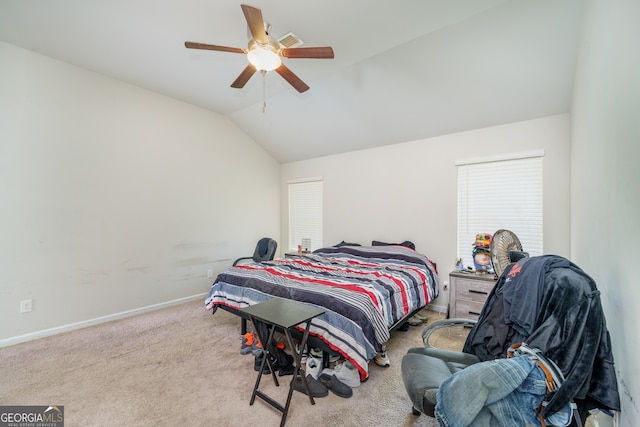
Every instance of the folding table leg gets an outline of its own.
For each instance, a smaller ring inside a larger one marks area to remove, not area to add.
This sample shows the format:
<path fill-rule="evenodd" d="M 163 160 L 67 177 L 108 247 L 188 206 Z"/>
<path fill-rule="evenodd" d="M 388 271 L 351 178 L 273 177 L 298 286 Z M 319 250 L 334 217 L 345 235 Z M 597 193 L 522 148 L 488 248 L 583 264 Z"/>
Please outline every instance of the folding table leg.
<path fill-rule="evenodd" d="M 274 380 L 276 386 L 279 386 L 279 383 L 275 374 L 274 370 L 269 361 L 266 349 L 267 343 L 272 341 L 275 330 L 276 325 L 271 325 L 268 335 L 268 339 L 265 341 L 259 332 L 260 328 L 256 327 L 256 332 L 263 346 L 264 356 L 261 364 L 259 369 L 258 376 L 255 383 L 254 388 L 250 402 L 250 405 L 253 405 L 255 398 L 259 391 L 258 390 L 263 372 L 266 363 L 269 368 L 270 372 Z M 256 319 L 252 319 L 254 323 L 258 321 Z"/>

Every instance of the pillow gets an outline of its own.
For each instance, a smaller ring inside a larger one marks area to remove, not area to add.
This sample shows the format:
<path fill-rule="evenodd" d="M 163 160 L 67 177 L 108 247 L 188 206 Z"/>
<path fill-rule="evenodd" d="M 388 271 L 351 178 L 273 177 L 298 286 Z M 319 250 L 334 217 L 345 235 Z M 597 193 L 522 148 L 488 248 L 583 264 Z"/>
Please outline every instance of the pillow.
<path fill-rule="evenodd" d="M 361 246 L 360 244 L 356 243 L 351 243 L 345 242 L 343 239 L 343 241 L 335 245 L 334 246 L 334 247 L 351 246 Z"/>
<path fill-rule="evenodd" d="M 413 242 L 409 241 L 405 241 L 401 243 L 389 243 L 377 241 L 373 240 L 375 241 L 372 241 L 372 246 L 384 246 L 397 245 L 407 247 L 413 250 L 415 250 L 415 245 Z"/>

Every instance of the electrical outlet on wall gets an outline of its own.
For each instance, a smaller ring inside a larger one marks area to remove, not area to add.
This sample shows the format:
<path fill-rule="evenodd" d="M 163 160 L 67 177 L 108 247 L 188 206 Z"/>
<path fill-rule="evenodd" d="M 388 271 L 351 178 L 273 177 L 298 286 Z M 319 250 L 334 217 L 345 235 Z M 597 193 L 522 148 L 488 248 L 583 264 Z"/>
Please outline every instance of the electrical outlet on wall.
<path fill-rule="evenodd" d="M 30 299 L 26 300 L 22 300 L 20 303 L 20 313 L 27 313 L 32 311 L 32 300 Z"/>
<path fill-rule="evenodd" d="M 207 271 L 207 278 L 212 278 L 213 276 L 213 271 L 214 270 L 210 269 L 208 270 Z"/>

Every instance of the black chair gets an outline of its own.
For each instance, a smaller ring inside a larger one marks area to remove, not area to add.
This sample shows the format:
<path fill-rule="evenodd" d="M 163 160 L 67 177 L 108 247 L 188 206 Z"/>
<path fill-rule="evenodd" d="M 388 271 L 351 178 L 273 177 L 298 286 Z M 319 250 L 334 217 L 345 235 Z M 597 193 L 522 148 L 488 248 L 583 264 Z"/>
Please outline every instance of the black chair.
<path fill-rule="evenodd" d="M 564 258 L 549 255 L 522 259 L 506 268 L 488 297 L 477 322 L 464 319 L 448 319 L 429 325 L 423 332 L 424 347 L 410 349 L 403 359 L 401 369 L 403 382 L 412 404 L 414 415 L 422 413 L 433 417 L 440 385 L 453 375 L 473 365 L 507 357 L 511 345 L 525 343 L 558 366 L 564 377 L 561 385 L 551 396 L 541 413 L 546 417 L 570 402 L 575 402 L 580 420 L 574 420 L 575 425 L 586 418 L 589 408 L 620 410 L 620 405 L 610 339 L 595 282 L 578 267 Z M 463 325 L 471 328 L 462 352 L 433 348 L 429 343 L 430 336 L 437 330 L 452 325 Z M 522 315 L 523 308 L 532 308 L 532 323 L 525 328 L 519 323 L 505 320 L 505 313 Z"/>
<path fill-rule="evenodd" d="M 273 260 L 277 249 L 277 242 L 273 239 L 266 237 L 259 240 L 256 246 L 253 256 L 249 257 L 243 257 L 239 258 L 234 261 L 233 266 L 236 266 L 239 262 L 248 260 L 252 260 L 253 262 L 260 263 L 260 262 Z"/>

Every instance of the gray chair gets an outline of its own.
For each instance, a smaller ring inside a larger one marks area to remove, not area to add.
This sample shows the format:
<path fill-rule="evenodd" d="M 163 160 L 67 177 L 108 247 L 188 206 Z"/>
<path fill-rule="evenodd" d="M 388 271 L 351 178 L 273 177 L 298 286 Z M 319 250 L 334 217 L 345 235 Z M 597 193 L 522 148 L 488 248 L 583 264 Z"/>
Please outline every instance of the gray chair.
<path fill-rule="evenodd" d="M 253 256 L 249 257 L 243 257 L 239 258 L 234 261 L 233 266 L 236 266 L 238 263 L 246 261 L 252 261 L 258 263 L 273 260 L 277 249 L 277 242 L 273 239 L 265 237 L 258 241 Z"/>
<path fill-rule="evenodd" d="M 430 336 L 439 329 L 455 326 L 471 327 L 477 322 L 473 320 L 463 319 L 448 319 L 435 322 L 425 328 L 422 335 L 425 347 L 411 348 L 403 358 L 401 368 L 403 382 L 413 405 L 412 410 L 415 416 L 423 413 L 433 418 L 436 401 L 436 395 L 441 383 L 453 374 L 471 365 L 480 361 L 475 355 L 432 347 L 429 341 Z"/>

